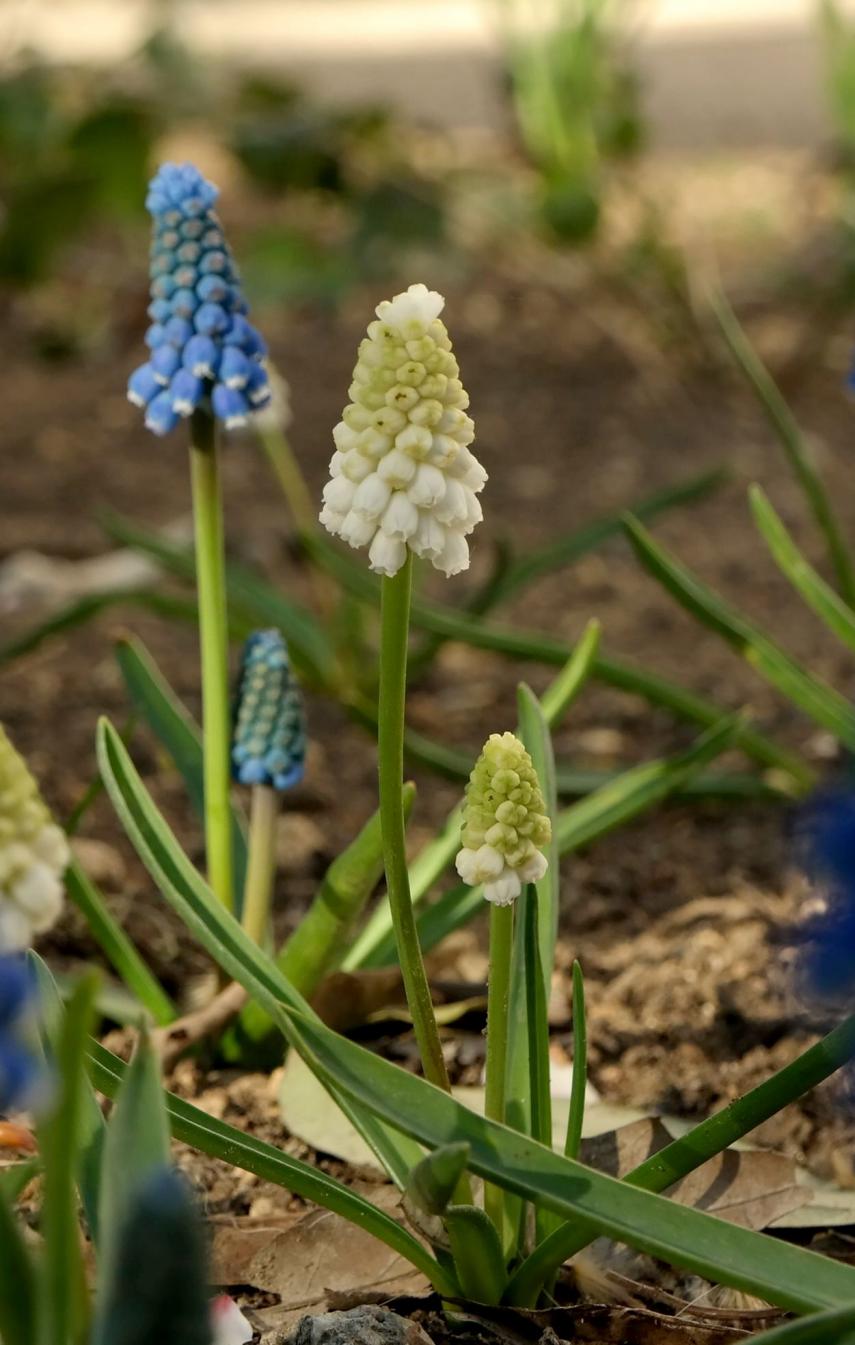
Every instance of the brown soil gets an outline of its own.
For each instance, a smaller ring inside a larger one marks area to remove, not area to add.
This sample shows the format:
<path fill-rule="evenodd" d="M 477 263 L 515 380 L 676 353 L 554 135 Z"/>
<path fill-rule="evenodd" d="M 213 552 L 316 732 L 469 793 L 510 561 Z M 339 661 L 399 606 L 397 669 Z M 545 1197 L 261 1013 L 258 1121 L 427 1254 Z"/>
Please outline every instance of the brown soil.
<path fill-rule="evenodd" d="M 745 485 L 759 479 L 812 560 L 825 564 L 797 487 L 751 397 L 723 364 L 656 346 L 637 303 L 589 282 L 567 291 L 486 269 L 447 289 L 449 322 L 477 421 L 479 452 L 491 475 L 470 578 L 450 584 L 428 581 L 445 600 L 459 602 L 488 569 L 491 540 L 505 537 L 521 550 L 706 468 L 726 462 L 733 477 L 714 497 L 656 523 L 657 534 L 710 582 L 843 692 L 851 685 L 851 660 L 787 589 L 749 521 Z M 571 957 L 580 957 L 588 980 L 592 1079 L 608 1100 L 699 1116 L 762 1078 L 804 1048 L 811 1030 L 787 989 L 786 931 L 803 895 L 789 868 L 784 815 L 778 806 L 706 804 L 662 808 L 565 862 L 557 1019 Z M 33 356 L 23 310 L 15 310 L 0 339 L 4 377 L 4 440 L 0 524 L 3 556 L 27 547 L 64 557 L 94 556 L 106 547 L 96 514 L 107 506 L 153 525 L 169 524 L 190 508 L 181 436 L 153 440 L 123 396 L 125 374 L 138 361 L 145 278 L 138 274 L 99 342 L 86 354 L 48 365 Z M 592 615 L 604 623 L 605 645 L 732 707 L 749 706 L 757 725 L 825 767 L 829 740 L 769 688 L 713 634 L 701 630 L 641 573 L 624 543 L 615 542 L 534 586 L 503 617 L 572 641 Z M 0 716 L 37 771 L 57 815 L 67 815 L 94 774 L 93 735 L 99 713 L 121 722 L 127 709 L 110 642 L 124 622 L 143 638 L 179 694 L 198 712 L 198 678 L 193 630 L 148 616 L 111 613 L 2 669 Z M 292 798 L 288 861 L 280 878 L 278 920 L 283 931 L 297 919 L 325 865 L 376 805 L 371 740 L 329 701 L 309 696 L 312 747 L 307 781 Z M 310 310 L 268 316 L 273 352 L 293 389 L 294 441 L 313 491 L 320 489 L 356 343 L 382 287 L 350 298 L 339 313 Z M 550 672 L 449 644 L 410 701 L 412 726 L 473 753 L 487 732 L 513 725 L 515 684 L 522 676 L 540 691 Z M 172 992 L 181 995 L 206 961 L 165 911 L 101 797 L 84 823 L 86 855 L 113 904 Z M 237 440 L 228 449 L 225 467 L 230 548 L 304 601 L 311 601 L 305 569 L 295 557 L 287 511 L 254 444 Z M 693 730 L 635 700 L 592 685 L 556 737 L 560 757 L 583 765 L 624 766 L 685 746 Z M 855 498 L 851 489 L 850 410 L 841 391 L 846 346 L 838 341 L 829 367 L 806 369 L 794 397 L 850 535 L 855 531 Z M 266 1078 L 201 1075 L 184 1063 L 175 1082 L 231 1119 L 305 1156 L 305 1149 L 282 1134 Z M 828 1087 L 764 1127 L 763 1138 L 830 1174 L 833 1153 L 852 1133 Z M 200 857 L 200 830 L 149 737 L 138 734 L 134 757 L 195 859 Z M 251 1212 L 259 1200 L 285 1200 L 246 1175 L 195 1164 L 213 1211 Z M 456 799 L 457 787 L 415 770 L 420 792 L 413 842 L 424 840 Z M 81 920 L 71 911 L 44 948 L 62 966 L 96 954 Z M 482 930 L 457 943 L 457 972 L 475 981 L 484 973 Z M 476 1078 L 480 1063 L 480 1023 L 459 1035 L 461 1077 Z M 762 312 L 754 330 L 774 349 L 781 330 Z M 29 611 L 6 623 L 11 635 L 39 615 Z"/>

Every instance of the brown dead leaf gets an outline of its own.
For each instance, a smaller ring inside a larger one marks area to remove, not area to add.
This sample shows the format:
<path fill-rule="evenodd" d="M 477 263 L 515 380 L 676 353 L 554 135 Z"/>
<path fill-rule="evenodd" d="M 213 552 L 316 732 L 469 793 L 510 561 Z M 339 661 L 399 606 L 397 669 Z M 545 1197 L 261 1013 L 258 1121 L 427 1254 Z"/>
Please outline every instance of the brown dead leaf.
<path fill-rule="evenodd" d="M 241 1284 L 279 1295 L 283 1310 L 324 1310 L 331 1295 L 351 1294 L 421 1292 L 428 1286 L 425 1278 L 414 1271 L 410 1263 L 360 1228 L 325 1210 L 316 1210 L 290 1221 L 265 1222 L 259 1226 L 251 1219 L 213 1228 L 212 1281 L 225 1287 Z"/>
<path fill-rule="evenodd" d="M 38 1152 L 38 1146 L 34 1135 L 27 1127 L 10 1121 L 0 1121 L 0 1149 L 22 1153 L 34 1154 Z"/>
<path fill-rule="evenodd" d="M 795 1163 L 784 1156 L 763 1150 L 739 1151 L 728 1149 L 707 1162 L 676 1184 L 667 1194 L 676 1202 L 707 1211 L 744 1227 L 758 1231 L 809 1202 L 812 1194 L 797 1182 Z M 620 1178 L 671 1142 L 671 1136 L 658 1119 L 648 1119 L 634 1122 L 619 1129 L 583 1141 L 580 1154 L 581 1162 Z"/>

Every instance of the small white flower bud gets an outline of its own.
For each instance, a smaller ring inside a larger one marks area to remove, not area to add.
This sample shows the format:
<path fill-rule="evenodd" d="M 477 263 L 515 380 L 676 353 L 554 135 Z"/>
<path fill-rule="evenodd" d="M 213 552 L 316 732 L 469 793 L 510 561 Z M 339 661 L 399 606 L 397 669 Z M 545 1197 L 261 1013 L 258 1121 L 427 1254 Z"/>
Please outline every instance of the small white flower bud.
<path fill-rule="evenodd" d="M 388 536 L 406 541 L 416 532 L 419 521 L 419 511 L 404 491 L 397 491 L 392 495 L 381 521 L 381 527 Z"/>
<path fill-rule="evenodd" d="M 429 559 L 435 563 L 437 558 L 442 554 L 446 544 L 446 530 L 435 517 L 433 513 L 423 509 L 419 511 L 420 516 L 417 530 L 409 540 L 409 544 L 414 553 L 421 558 Z"/>
<path fill-rule="evenodd" d="M 395 575 L 404 562 L 406 555 L 406 544 L 402 541 L 391 538 L 379 528 L 375 533 L 369 549 L 369 559 L 371 568 L 377 572 L 391 577 Z"/>
<path fill-rule="evenodd" d="M 498 906 L 507 906 L 513 904 L 521 892 L 521 882 L 518 873 L 511 869 L 506 869 L 500 877 L 485 884 L 484 889 L 484 895 L 487 900 Z"/>
<path fill-rule="evenodd" d="M 377 470 L 379 475 L 394 489 L 401 489 L 407 486 L 416 474 L 417 466 L 414 459 L 396 447 L 385 457 L 379 462 Z"/>
<path fill-rule="evenodd" d="M 369 544 L 376 531 L 376 521 L 351 509 L 338 530 L 338 535 L 353 548 L 360 548 Z"/>
<path fill-rule="evenodd" d="M 62 879 L 70 858 L 69 846 L 64 833 L 52 820 L 33 776 L 0 726 L 0 953 L 24 948 L 31 945 L 34 935 L 51 927 L 61 912 L 64 891 Z"/>
<path fill-rule="evenodd" d="M 372 474 L 365 478 L 357 488 L 352 501 L 352 507 L 358 512 L 378 520 L 388 504 L 391 493 L 390 486 L 374 471 Z"/>
<path fill-rule="evenodd" d="M 334 477 L 323 489 L 323 502 L 338 513 L 345 513 L 350 509 L 357 488 L 353 482 L 343 475 Z"/>
<path fill-rule="evenodd" d="M 408 489 L 408 495 L 412 502 L 420 507 L 431 508 L 443 500 L 446 490 L 446 479 L 443 473 L 437 468 L 425 463 L 420 463 L 416 469 L 414 477 Z"/>
<path fill-rule="evenodd" d="M 465 536 L 457 532 L 447 530 L 445 544 L 441 552 L 433 562 L 448 578 L 469 568 L 469 548 Z"/>

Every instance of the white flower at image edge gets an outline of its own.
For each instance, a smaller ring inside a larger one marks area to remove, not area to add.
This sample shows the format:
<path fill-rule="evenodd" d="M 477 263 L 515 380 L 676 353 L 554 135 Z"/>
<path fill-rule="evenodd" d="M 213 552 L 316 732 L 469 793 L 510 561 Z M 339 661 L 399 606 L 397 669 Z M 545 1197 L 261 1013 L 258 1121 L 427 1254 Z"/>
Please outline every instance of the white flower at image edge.
<path fill-rule="evenodd" d="M 211 1319 L 213 1335 L 213 1345 L 246 1345 L 252 1341 L 254 1334 L 253 1329 L 235 1302 L 227 1295 L 220 1295 L 211 1301 Z"/>
<path fill-rule="evenodd" d="M 354 548 L 368 548 L 370 568 L 391 578 L 402 567 L 409 549 L 449 577 L 469 568 L 468 536 L 483 516 L 477 497 L 488 476 L 469 448 L 474 436 L 474 424 L 466 412 L 469 403 L 446 329 L 439 317 L 445 302 L 440 294 L 415 284 L 405 292 L 376 306 L 377 317 L 360 345 L 347 405 L 333 434 L 335 444 L 320 522 Z"/>

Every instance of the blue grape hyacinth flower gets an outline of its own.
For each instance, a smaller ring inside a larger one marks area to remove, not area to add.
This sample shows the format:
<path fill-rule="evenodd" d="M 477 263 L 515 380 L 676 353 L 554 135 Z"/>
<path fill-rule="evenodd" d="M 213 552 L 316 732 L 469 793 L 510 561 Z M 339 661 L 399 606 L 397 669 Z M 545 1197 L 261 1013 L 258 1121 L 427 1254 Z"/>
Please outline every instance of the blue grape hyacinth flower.
<path fill-rule="evenodd" d="M 796 819 L 795 834 L 801 865 L 806 874 L 821 891 L 824 901 L 824 909 L 808 920 L 800 931 L 798 969 L 802 990 L 809 999 L 829 1003 L 855 996 L 855 783 L 841 782 L 818 791 L 803 807 Z"/>
<path fill-rule="evenodd" d="M 35 984 L 29 968 L 23 957 L 3 954 L 0 958 L 0 1115 L 30 1107 L 43 1095 L 45 1081 L 43 1065 L 30 1047 L 26 1030 L 35 1001 Z"/>
<path fill-rule="evenodd" d="M 266 785 L 281 792 L 300 782 L 304 773 L 306 744 L 305 721 L 302 695 L 291 670 L 286 643 L 278 630 L 271 629 L 253 633 L 245 644 L 237 687 L 231 757 L 233 778 L 244 785 Z"/>
<path fill-rule="evenodd" d="M 192 164 L 163 164 L 150 183 L 146 204 L 154 223 L 150 268 L 151 281 L 149 315 L 153 321 L 145 336 L 150 358 L 131 374 L 128 384 L 128 400 L 145 409 L 145 426 L 158 435 L 166 434 L 198 408 L 207 409 L 229 429 L 244 424 L 250 413 L 270 401 L 268 374 L 262 362 L 266 352 L 265 343 L 249 320 L 235 261 L 213 208 L 219 192 Z"/>

